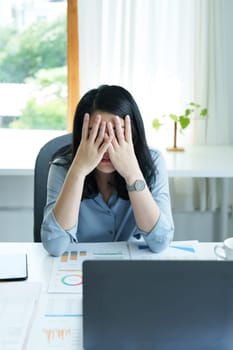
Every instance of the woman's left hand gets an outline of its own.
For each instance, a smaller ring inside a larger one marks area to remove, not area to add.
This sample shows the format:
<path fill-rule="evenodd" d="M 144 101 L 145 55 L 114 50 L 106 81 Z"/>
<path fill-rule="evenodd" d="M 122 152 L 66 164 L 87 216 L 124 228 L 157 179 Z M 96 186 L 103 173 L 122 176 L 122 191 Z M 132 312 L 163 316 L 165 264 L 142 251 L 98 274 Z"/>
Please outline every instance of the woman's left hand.
<path fill-rule="evenodd" d="M 125 178 L 127 184 L 131 183 L 131 179 L 134 179 L 136 175 L 141 173 L 137 159 L 135 154 L 133 145 L 131 128 L 130 117 L 127 115 L 124 120 L 124 128 L 121 124 L 121 119 L 117 116 L 113 119 L 113 123 L 108 121 L 107 128 L 109 135 L 112 139 L 112 141 L 108 148 L 108 152 L 112 163 L 116 170 L 121 176 Z M 115 133 L 113 128 L 115 125 Z"/>

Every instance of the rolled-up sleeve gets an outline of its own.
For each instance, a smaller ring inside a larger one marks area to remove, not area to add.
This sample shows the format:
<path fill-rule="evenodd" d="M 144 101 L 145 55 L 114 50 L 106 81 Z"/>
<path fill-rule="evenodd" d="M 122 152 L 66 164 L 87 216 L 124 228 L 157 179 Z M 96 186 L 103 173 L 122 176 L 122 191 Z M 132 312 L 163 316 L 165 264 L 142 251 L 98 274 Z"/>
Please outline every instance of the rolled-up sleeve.
<path fill-rule="evenodd" d="M 152 186 L 152 195 L 160 209 L 160 215 L 159 219 L 156 224 L 149 233 L 142 232 L 138 232 L 144 237 L 144 239 L 152 251 L 158 253 L 168 247 L 173 239 L 174 235 L 174 226 L 172 214 L 170 195 L 169 186 L 168 175 L 165 161 L 161 152 L 157 151 L 152 151 L 152 157 L 154 161 L 156 169 L 156 176 L 154 186 Z"/>
<path fill-rule="evenodd" d="M 41 234 L 42 242 L 44 247 L 51 255 L 56 256 L 60 256 L 67 248 L 71 242 L 76 242 L 77 240 L 76 236 L 77 228 L 77 224 L 69 230 L 65 231 L 59 224 L 56 219 L 54 215 L 53 210 L 54 205 L 63 185 L 64 181 L 67 171 L 63 166 L 57 165 L 51 165 L 49 172 L 48 178 L 47 189 L 47 202 L 44 211 L 44 217 L 41 228 Z"/>

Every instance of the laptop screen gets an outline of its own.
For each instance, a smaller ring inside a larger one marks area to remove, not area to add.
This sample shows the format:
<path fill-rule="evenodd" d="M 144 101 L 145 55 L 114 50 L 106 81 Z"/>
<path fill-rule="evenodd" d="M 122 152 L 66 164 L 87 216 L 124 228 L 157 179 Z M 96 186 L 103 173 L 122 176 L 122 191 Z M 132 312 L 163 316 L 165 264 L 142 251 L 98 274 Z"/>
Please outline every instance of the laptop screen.
<path fill-rule="evenodd" d="M 151 261 L 134 261 L 130 260 L 112 261 L 85 261 L 83 265 L 83 341 L 85 350 L 186 350 L 233 350 L 233 261 Z"/>

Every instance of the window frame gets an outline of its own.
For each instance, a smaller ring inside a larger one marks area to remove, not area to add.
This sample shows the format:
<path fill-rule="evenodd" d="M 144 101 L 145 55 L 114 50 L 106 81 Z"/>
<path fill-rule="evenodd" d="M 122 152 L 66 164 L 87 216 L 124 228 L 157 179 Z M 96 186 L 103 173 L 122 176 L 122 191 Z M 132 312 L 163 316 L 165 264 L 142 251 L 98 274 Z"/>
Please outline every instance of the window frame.
<path fill-rule="evenodd" d="M 78 27 L 78 0 L 67 0 L 67 86 L 68 91 L 67 126 L 67 131 L 72 132 L 74 113 L 78 102 L 80 98 L 80 87 L 79 64 L 79 50 Z"/>

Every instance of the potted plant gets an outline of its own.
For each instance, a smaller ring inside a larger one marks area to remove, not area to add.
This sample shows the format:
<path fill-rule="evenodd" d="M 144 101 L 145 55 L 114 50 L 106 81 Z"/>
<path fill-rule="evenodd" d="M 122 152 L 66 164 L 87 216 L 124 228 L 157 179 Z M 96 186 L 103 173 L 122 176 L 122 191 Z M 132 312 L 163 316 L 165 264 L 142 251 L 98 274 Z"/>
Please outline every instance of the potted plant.
<path fill-rule="evenodd" d="M 177 134 L 178 124 L 179 126 L 181 131 L 187 128 L 191 121 L 191 117 L 195 112 L 199 114 L 199 118 L 204 119 L 207 115 L 207 108 L 202 108 L 199 104 L 192 102 L 190 102 L 182 115 L 178 115 L 174 114 L 163 115 L 162 118 L 169 118 L 174 122 L 173 141 L 173 146 L 166 149 L 169 151 L 184 151 L 184 148 L 180 147 L 177 146 Z M 152 125 L 154 129 L 158 131 L 159 129 L 163 124 L 158 118 L 154 118 L 152 121 Z"/>

